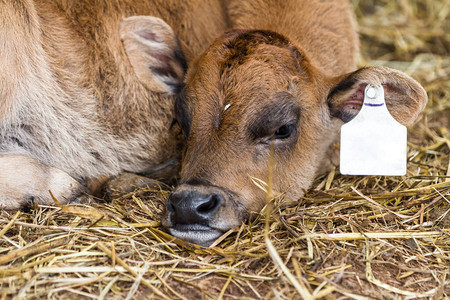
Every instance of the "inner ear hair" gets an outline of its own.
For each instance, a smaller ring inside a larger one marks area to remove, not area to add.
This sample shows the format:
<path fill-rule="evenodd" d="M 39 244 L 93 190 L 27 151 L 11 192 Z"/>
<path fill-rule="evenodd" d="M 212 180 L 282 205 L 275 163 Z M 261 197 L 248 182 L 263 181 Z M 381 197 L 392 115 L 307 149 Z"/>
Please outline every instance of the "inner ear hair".
<path fill-rule="evenodd" d="M 357 74 L 363 69 L 361 69 L 345 77 L 343 75 L 344 79 L 337 84 L 333 86 L 327 97 L 327 101 L 330 111 L 331 116 L 338 118 L 345 122 L 349 122 L 351 120 L 357 115 L 361 108 L 363 104 L 364 98 L 364 91 L 367 84 L 363 82 L 359 82 L 357 78 Z M 346 101 L 342 101 L 341 99 L 346 99 Z"/>
<path fill-rule="evenodd" d="M 172 29 L 169 25 L 159 18 L 148 16 L 133 16 L 122 20 L 120 27 L 120 36 L 123 42 L 126 53 L 137 77 L 150 91 L 174 94 L 179 92 L 187 68 L 187 64 L 179 42 Z"/>

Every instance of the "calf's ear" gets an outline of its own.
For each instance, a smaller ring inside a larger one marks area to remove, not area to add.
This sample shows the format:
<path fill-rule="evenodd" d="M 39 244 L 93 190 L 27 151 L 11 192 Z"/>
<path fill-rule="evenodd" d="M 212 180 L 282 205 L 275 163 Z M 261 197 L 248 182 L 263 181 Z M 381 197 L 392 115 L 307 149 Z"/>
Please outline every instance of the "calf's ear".
<path fill-rule="evenodd" d="M 427 94 L 421 85 L 416 81 L 404 73 L 390 68 L 378 66 L 363 68 L 351 73 L 336 77 L 331 80 L 331 88 L 328 94 L 327 100 L 331 115 L 347 122 L 354 118 L 358 113 L 364 101 L 364 91 L 367 84 L 384 87 L 386 104 L 389 111 L 394 118 L 403 125 L 408 125 L 412 124 L 427 103 Z"/>
<path fill-rule="evenodd" d="M 183 81 L 187 66 L 184 56 L 179 44 L 178 40 L 171 27 L 160 18 L 148 16 L 135 16 L 122 19 L 120 26 L 120 37 L 123 43 L 126 53 L 138 79 L 150 90 L 156 92 L 172 94 L 177 93 Z"/>

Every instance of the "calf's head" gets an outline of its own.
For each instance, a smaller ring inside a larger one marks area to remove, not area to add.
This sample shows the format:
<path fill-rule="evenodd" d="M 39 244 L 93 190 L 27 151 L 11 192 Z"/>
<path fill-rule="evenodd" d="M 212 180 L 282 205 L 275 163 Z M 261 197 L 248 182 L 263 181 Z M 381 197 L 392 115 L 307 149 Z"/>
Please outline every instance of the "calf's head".
<path fill-rule="evenodd" d="M 400 123 L 409 124 L 414 120 L 426 102 L 426 94 L 419 84 L 403 73 L 383 67 L 367 68 L 335 77 L 329 75 L 312 64 L 306 53 L 283 36 L 274 32 L 235 30 L 226 33 L 212 44 L 193 64 L 188 72 L 184 89 L 178 96 L 175 105 L 175 114 L 184 136 L 185 141 L 180 184 L 169 197 L 163 223 L 174 236 L 202 245 L 208 245 L 224 232 L 241 224 L 250 212 L 260 210 L 265 204 L 266 192 L 255 184 L 255 179 L 267 181 L 269 174 L 269 161 L 272 161 L 273 190 L 283 193 L 291 200 L 299 198 L 310 185 L 329 147 L 333 142 L 342 123 L 351 120 L 358 112 L 362 104 L 364 87 L 369 83 L 384 86 L 389 110 Z"/>

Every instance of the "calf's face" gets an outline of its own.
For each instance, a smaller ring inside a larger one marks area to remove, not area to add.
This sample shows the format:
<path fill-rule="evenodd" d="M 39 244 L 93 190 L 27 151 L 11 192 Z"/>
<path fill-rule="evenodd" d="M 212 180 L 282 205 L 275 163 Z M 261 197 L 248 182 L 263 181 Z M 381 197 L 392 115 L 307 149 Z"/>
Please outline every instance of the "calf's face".
<path fill-rule="evenodd" d="M 334 140 L 342 122 L 351 120 L 358 112 L 363 102 L 362 91 L 368 83 L 385 86 L 388 106 L 395 117 L 404 124 L 411 123 L 426 101 L 426 95 L 420 85 L 404 74 L 385 68 L 369 68 L 336 77 L 330 77 L 312 65 L 305 53 L 286 38 L 274 32 L 234 30 L 223 35 L 197 60 L 188 72 L 185 89 L 178 95 L 175 105 L 175 115 L 184 135 L 185 141 L 180 184 L 169 197 L 163 223 L 174 236 L 202 245 L 209 245 L 224 232 L 241 224 L 251 212 L 258 211 L 265 205 L 266 195 L 264 183 L 268 181 L 270 169 L 272 176 L 272 190 L 283 193 L 289 200 L 298 199 L 310 185 L 327 150 Z"/>

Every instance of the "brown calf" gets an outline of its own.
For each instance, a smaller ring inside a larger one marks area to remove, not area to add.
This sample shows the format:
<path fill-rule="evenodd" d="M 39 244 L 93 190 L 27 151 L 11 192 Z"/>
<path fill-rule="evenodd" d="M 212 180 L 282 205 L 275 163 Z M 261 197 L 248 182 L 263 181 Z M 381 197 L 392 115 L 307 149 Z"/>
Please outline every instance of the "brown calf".
<path fill-rule="evenodd" d="M 169 129 L 173 118 L 173 98 L 184 76 L 186 65 L 182 52 L 189 61 L 203 51 L 226 26 L 226 18 L 220 1 L 203 0 L 183 1 L 149 0 L 144 1 L 110 0 L 83 1 L 79 0 L 21 0 L 11 1 L 7 0 L 0 3 L 0 208 L 15 209 L 34 202 L 43 204 L 52 203 L 49 190 L 60 200 L 77 200 L 86 190 L 84 183 L 116 174 L 122 171 L 143 172 L 180 155 L 179 141 Z M 163 18 L 169 25 L 157 17 Z"/>
<path fill-rule="evenodd" d="M 427 101 L 426 93 L 418 83 L 403 73 L 383 67 L 370 67 L 355 71 L 358 42 L 350 10 L 347 1 L 318 1 L 304 0 L 264 1 L 256 0 L 236 1 L 230 0 L 227 4 L 230 19 L 235 29 L 224 33 L 193 63 L 188 72 L 185 87 L 175 103 L 175 114 L 184 134 L 186 143 L 182 162 L 181 183 L 169 198 L 163 223 L 173 235 L 198 244 L 208 245 L 224 232 L 241 224 L 250 212 L 260 210 L 265 203 L 265 192 L 253 182 L 256 178 L 267 182 L 270 148 L 274 146 L 273 190 L 285 193 L 287 199 L 294 200 L 302 196 L 320 169 L 330 165 L 330 147 L 336 139 L 340 126 L 354 117 L 362 105 L 364 88 L 368 84 L 384 86 L 388 108 L 397 120 L 406 125 L 412 123 Z"/>

